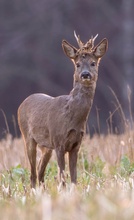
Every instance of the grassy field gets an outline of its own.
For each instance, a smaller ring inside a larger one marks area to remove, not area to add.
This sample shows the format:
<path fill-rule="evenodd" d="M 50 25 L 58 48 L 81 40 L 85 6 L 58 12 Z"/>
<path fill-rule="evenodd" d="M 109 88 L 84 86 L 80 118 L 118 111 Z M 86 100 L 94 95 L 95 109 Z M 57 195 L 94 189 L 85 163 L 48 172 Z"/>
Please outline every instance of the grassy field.
<path fill-rule="evenodd" d="M 29 172 L 29 166 L 28 162 L 25 158 L 24 148 L 22 139 L 13 138 L 9 135 L 4 139 L 0 141 L 0 219 L 5 220 L 11 219 L 20 220 L 24 219 L 33 220 L 37 219 L 48 220 L 76 220 L 80 219 L 85 220 L 91 219 L 92 220 L 117 220 L 121 219 L 125 220 L 134 219 L 134 131 L 129 131 L 122 135 L 102 135 L 98 136 L 96 135 L 91 139 L 87 136 L 83 142 L 79 153 L 78 166 L 78 184 L 75 190 L 71 190 L 69 173 L 68 168 L 68 159 L 66 156 L 66 175 L 67 187 L 65 191 L 58 192 L 57 187 L 57 166 L 55 154 L 53 154 L 52 158 L 47 168 L 45 178 L 45 183 L 46 189 L 37 187 L 37 190 L 30 189 Z M 39 161 L 40 153 L 39 151 L 37 160 Z"/>

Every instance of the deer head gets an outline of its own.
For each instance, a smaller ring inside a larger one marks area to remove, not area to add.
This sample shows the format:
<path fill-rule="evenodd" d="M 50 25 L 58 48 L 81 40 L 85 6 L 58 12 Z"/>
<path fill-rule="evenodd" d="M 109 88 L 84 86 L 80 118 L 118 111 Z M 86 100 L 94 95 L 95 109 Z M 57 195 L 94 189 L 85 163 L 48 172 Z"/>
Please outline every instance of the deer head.
<path fill-rule="evenodd" d="M 62 41 L 62 44 L 63 50 L 68 57 L 73 61 L 75 68 L 74 79 L 75 83 L 80 83 L 86 86 L 88 86 L 97 81 L 98 75 L 98 69 L 99 63 L 102 57 L 105 53 L 108 47 L 108 43 L 107 39 L 103 39 L 97 46 L 94 46 L 94 42 L 96 38 L 99 35 L 97 35 L 93 38 L 92 36 L 85 44 L 81 41 L 79 36 L 76 35 L 76 33 L 74 33 L 76 39 L 79 47 L 78 49 L 73 46 L 70 44 L 65 40 Z"/>

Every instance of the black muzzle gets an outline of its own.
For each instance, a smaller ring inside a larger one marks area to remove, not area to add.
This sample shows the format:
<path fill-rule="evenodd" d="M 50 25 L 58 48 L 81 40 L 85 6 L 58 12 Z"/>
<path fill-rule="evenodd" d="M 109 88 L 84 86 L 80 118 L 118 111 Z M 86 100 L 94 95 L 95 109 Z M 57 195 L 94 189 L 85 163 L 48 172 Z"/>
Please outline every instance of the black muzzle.
<path fill-rule="evenodd" d="M 89 79 L 89 81 L 92 77 L 90 73 L 91 72 L 85 71 L 81 73 L 81 78 L 84 79 Z"/>

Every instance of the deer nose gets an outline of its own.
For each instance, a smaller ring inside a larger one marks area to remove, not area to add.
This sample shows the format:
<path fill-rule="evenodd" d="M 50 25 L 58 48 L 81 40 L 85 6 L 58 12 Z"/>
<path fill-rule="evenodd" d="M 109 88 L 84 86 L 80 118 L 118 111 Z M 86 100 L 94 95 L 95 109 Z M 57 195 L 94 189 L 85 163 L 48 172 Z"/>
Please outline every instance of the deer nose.
<path fill-rule="evenodd" d="M 81 73 L 81 78 L 86 79 L 91 79 L 92 76 L 91 75 L 89 71 L 85 71 Z"/>

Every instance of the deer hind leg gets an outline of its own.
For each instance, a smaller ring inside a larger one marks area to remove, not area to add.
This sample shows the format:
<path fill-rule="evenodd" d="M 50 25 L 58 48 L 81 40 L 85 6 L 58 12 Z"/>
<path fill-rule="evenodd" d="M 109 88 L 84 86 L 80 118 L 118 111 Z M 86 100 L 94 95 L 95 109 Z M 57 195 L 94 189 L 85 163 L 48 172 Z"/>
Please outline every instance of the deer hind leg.
<path fill-rule="evenodd" d="M 47 165 L 52 155 L 52 150 L 48 149 L 44 147 L 40 148 L 42 147 L 39 148 L 42 150 L 42 155 L 38 165 L 38 169 L 37 167 L 38 171 L 38 178 L 39 184 L 44 183 L 44 173 Z"/>
<path fill-rule="evenodd" d="M 37 179 L 36 170 L 36 148 L 37 144 L 34 139 L 30 139 L 26 140 L 26 149 L 28 158 L 30 163 L 31 171 L 31 177 L 30 175 L 31 183 L 31 188 L 35 188 L 36 184 L 36 177 Z"/>

